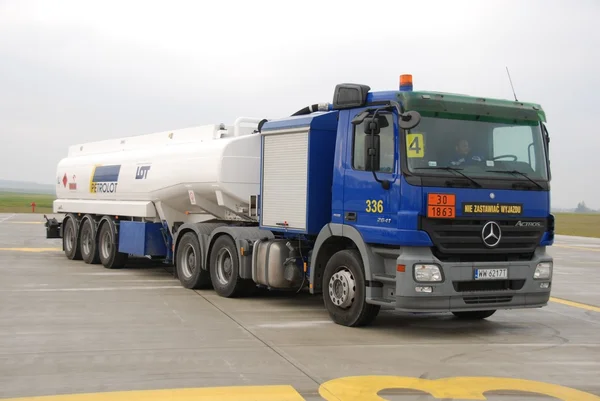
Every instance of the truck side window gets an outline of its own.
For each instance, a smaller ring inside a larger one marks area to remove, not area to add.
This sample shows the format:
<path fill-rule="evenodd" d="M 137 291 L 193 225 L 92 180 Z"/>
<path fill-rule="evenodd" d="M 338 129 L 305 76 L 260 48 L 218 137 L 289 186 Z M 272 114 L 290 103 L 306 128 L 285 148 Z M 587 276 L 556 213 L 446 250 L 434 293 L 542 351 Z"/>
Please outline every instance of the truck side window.
<path fill-rule="evenodd" d="M 537 171 L 536 162 L 536 157 L 534 144 L 535 140 L 531 127 L 527 126 L 509 126 L 507 127 L 498 127 L 493 130 L 493 156 L 496 157 L 503 155 L 511 155 L 517 158 L 514 161 L 509 158 L 502 159 L 502 161 L 507 162 L 519 163 L 529 165 L 532 171 Z"/>
<path fill-rule="evenodd" d="M 394 130 L 393 122 L 390 115 L 380 115 L 379 116 L 382 122 L 379 135 L 380 139 L 380 150 L 379 152 L 380 158 L 379 162 L 380 166 L 378 172 L 390 173 L 394 172 L 395 151 Z M 353 142 L 353 159 L 352 163 L 353 169 L 364 171 L 366 166 L 365 153 L 365 140 L 368 135 L 364 133 L 364 122 L 354 127 Z"/>

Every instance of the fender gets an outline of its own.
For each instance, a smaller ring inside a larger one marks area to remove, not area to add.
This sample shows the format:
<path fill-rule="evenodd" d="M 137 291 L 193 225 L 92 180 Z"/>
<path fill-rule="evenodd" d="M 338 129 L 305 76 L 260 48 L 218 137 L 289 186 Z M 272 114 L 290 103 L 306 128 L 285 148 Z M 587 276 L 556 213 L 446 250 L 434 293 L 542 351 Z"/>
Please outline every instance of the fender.
<path fill-rule="evenodd" d="M 334 223 L 329 223 L 321 229 L 317 237 L 311 258 L 310 280 L 311 286 L 309 290 L 311 294 L 321 293 L 321 285 L 316 285 L 316 262 L 322 246 L 330 237 L 343 237 L 352 241 L 361 255 L 364 267 L 365 277 L 367 284 L 367 297 L 369 298 L 373 296 L 371 287 L 369 288 L 373 275 L 383 269 L 383 261 L 381 257 L 373 252 L 370 246 L 365 243 L 361 234 L 355 227 L 349 225 Z"/>

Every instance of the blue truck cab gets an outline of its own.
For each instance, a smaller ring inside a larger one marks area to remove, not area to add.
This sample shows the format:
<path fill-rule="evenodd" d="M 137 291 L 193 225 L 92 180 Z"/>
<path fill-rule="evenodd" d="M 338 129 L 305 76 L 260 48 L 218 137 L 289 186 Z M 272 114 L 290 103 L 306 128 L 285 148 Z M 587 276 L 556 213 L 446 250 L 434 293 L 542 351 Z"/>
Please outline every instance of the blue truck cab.
<path fill-rule="evenodd" d="M 550 209 L 549 137 L 542 108 L 537 104 L 413 90 L 411 76 L 402 76 L 403 84 L 398 91 L 371 92 L 367 85 L 341 84 L 335 88 L 333 105 L 308 107 L 290 117 L 265 123 L 262 128 L 261 185 L 259 208 L 259 228 L 273 234 L 270 240 L 299 246 L 311 294 L 323 294 L 324 303 L 335 323 L 351 326 L 368 324 L 382 308 L 410 312 L 451 312 L 460 318 L 486 319 L 499 309 L 543 307 L 549 300 L 552 275 L 552 259 L 545 249 L 553 243 L 554 222 Z M 253 262 L 258 265 L 262 256 L 269 267 L 274 265 L 264 252 Z M 297 155 L 302 161 L 288 170 Z"/>

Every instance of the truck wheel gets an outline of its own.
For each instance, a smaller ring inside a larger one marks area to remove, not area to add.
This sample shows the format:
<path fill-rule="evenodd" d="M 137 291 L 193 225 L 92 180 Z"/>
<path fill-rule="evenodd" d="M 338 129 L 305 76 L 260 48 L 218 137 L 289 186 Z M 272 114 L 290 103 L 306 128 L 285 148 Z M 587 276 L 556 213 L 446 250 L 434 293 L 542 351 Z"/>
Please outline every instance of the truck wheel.
<path fill-rule="evenodd" d="M 183 236 L 178 245 L 176 259 L 176 267 L 179 280 L 184 287 L 190 289 L 205 289 L 210 288 L 211 282 L 210 277 L 210 273 L 202 268 L 202 255 L 197 235 L 193 232 L 186 232 Z"/>
<path fill-rule="evenodd" d="M 325 306 L 334 322 L 340 325 L 352 327 L 369 325 L 379 313 L 380 305 L 366 304 L 366 283 L 362 259 L 359 252 L 355 250 L 344 250 L 336 252 L 329 260 L 325 268 L 323 278 L 323 296 Z"/>
<path fill-rule="evenodd" d="M 222 235 L 216 239 L 212 248 L 210 256 L 210 275 L 213 287 L 218 295 L 225 297 L 236 297 L 244 295 L 248 295 L 255 286 L 252 280 L 244 280 L 239 275 L 239 260 L 236 247 L 232 238 L 227 235 Z"/>
<path fill-rule="evenodd" d="M 82 222 L 80 230 L 80 246 L 82 258 L 85 263 L 90 264 L 98 264 L 100 261 L 98 250 L 97 243 L 95 239 L 94 227 L 90 219 L 86 218 Z"/>
<path fill-rule="evenodd" d="M 81 260 L 82 258 L 80 244 L 78 240 L 77 233 L 78 233 L 76 220 L 72 217 L 68 217 L 66 220 L 63 231 L 63 247 L 66 257 L 71 260 Z"/>
<path fill-rule="evenodd" d="M 118 245 L 115 244 L 115 234 L 109 222 L 105 222 L 100 228 L 98 236 L 98 250 L 100 261 L 106 269 L 115 269 L 124 267 L 128 259 L 128 255 L 124 253 L 118 252 Z"/>
<path fill-rule="evenodd" d="M 483 311 L 472 311 L 456 312 L 452 312 L 457 318 L 467 320 L 480 320 L 485 319 L 493 315 L 496 311 L 497 310 L 485 310 Z"/>

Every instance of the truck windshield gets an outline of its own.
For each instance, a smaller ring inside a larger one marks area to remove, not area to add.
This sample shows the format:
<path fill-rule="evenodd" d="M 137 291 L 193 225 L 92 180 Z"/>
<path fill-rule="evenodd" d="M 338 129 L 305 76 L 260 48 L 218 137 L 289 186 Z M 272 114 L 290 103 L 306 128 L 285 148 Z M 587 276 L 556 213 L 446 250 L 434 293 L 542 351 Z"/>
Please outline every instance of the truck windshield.
<path fill-rule="evenodd" d="M 539 122 L 525 123 L 507 123 L 472 121 L 453 119 L 424 117 L 416 128 L 405 132 L 406 151 L 402 153 L 406 156 L 409 172 L 418 175 L 454 175 L 453 170 L 458 170 L 472 178 L 488 178 L 518 180 L 547 180 L 546 158 L 544 140 Z"/>

